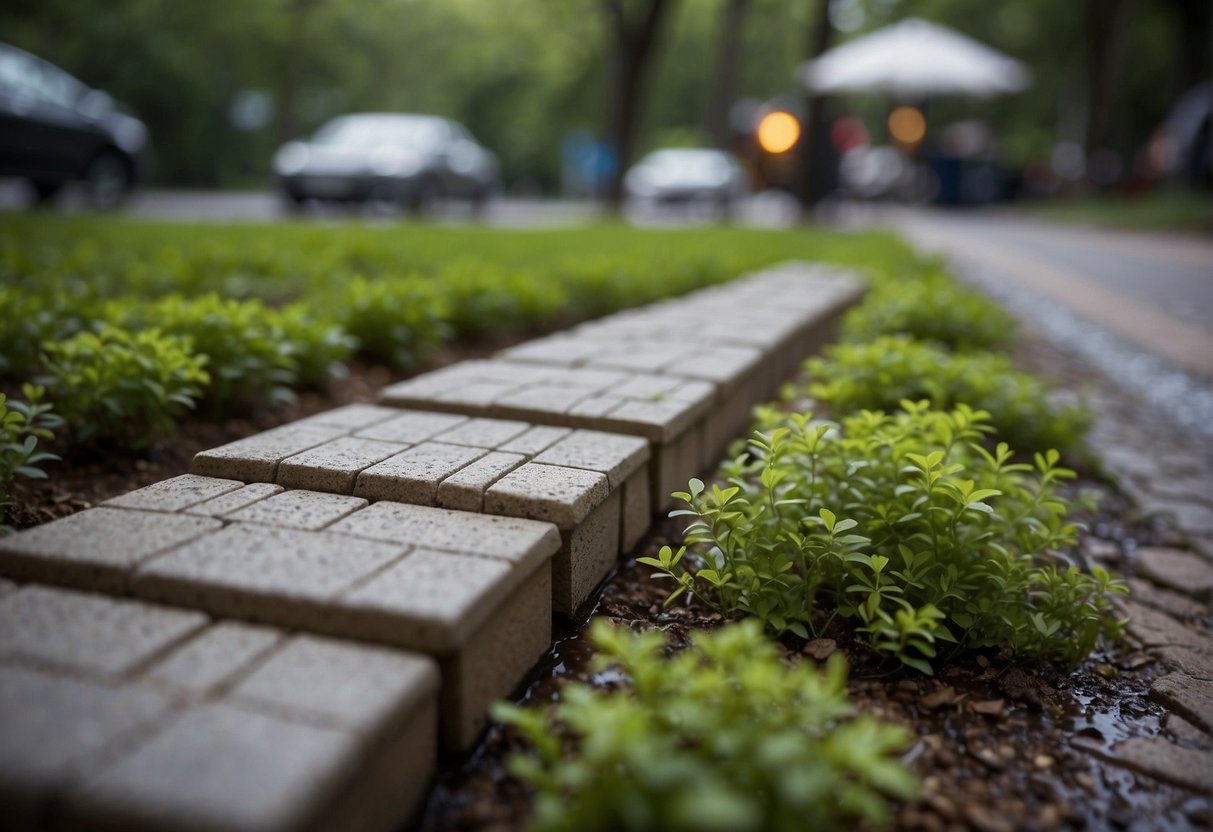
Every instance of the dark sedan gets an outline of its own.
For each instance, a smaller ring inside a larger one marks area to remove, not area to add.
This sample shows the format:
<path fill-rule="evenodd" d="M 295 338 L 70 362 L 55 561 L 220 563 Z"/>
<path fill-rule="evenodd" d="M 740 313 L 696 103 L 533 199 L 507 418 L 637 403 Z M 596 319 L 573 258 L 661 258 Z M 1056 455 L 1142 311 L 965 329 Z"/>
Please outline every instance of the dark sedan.
<path fill-rule="evenodd" d="M 464 198 L 480 206 L 498 186 L 498 162 L 493 154 L 478 144 L 461 124 L 437 116 L 385 113 L 343 115 L 322 126 L 310 140 L 290 142 L 279 149 L 272 161 L 278 189 L 289 205 L 297 206 L 310 199 L 393 204 L 419 212 L 446 198 Z"/>
<path fill-rule="evenodd" d="M 83 182 L 85 198 L 92 207 L 103 209 L 115 207 L 147 176 L 150 154 L 147 131 L 140 120 L 119 112 L 112 98 L 102 90 L 92 89 L 56 66 L 14 47 L 0 43 L 0 176 L 24 176 L 32 185 L 39 199 L 50 199 L 69 181 Z"/>

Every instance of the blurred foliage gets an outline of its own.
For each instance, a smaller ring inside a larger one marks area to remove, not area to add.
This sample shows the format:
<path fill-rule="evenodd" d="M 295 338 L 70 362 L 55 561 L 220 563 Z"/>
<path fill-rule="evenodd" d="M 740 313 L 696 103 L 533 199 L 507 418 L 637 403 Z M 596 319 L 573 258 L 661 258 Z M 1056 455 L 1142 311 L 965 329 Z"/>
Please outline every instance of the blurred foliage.
<path fill-rule="evenodd" d="M 1184 230 L 1198 232 L 1213 233 L 1213 202 L 1206 193 L 1166 190 L 1127 198 L 1102 197 L 1043 203 L 1033 209 L 1041 218 L 1084 224 L 1119 228 L 1153 230 Z"/>

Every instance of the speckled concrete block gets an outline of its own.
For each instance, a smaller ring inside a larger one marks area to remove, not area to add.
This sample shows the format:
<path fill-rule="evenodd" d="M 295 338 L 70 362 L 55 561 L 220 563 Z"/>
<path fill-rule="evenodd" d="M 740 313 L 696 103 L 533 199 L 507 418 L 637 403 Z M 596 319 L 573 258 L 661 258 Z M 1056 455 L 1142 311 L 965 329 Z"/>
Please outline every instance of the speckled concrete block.
<path fill-rule="evenodd" d="M 126 509 L 98 507 L 40 526 L 0 538 L 0 572 L 11 577 L 120 593 L 127 589 L 129 574 L 138 565 L 175 546 L 219 529 L 223 523 L 213 518 Z"/>
<path fill-rule="evenodd" d="M 299 426 L 286 425 L 197 454 L 191 463 L 191 473 L 210 477 L 229 478 L 246 482 L 272 482 L 276 480 L 278 464 L 286 458 L 347 434 L 347 429 L 321 424 Z"/>
<path fill-rule="evenodd" d="M 526 462 L 528 457 L 519 454 L 505 453 L 493 451 L 444 479 L 438 487 L 437 498 L 439 505 L 445 508 L 474 512 L 481 512 L 484 508 L 484 492 L 506 474 Z"/>
<path fill-rule="evenodd" d="M 358 431 L 357 435 L 365 438 L 411 445 L 421 443 L 431 439 L 438 434 L 450 430 L 467 421 L 466 417 L 444 413 L 411 411 L 395 409 L 395 416 Z M 383 408 L 389 410 L 393 408 Z"/>
<path fill-rule="evenodd" d="M 165 480 L 105 501 L 103 505 L 110 507 L 137 509 L 151 511 L 176 512 L 238 490 L 244 485 L 238 481 L 187 474 Z"/>
<path fill-rule="evenodd" d="M 319 426 L 340 428 L 348 432 L 368 429 L 374 425 L 399 416 L 399 410 L 368 404 L 351 404 L 313 415 L 292 423 L 293 426 Z"/>
<path fill-rule="evenodd" d="M 284 489 L 279 485 L 268 483 L 252 483 L 202 503 L 189 507 L 184 513 L 216 517 L 221 517 L 239 510 L 268 497 L 281 493 Z"/>
<path fill-rule="evenodd" d="M 285 637 L 284 631 L 268 627 L 224 620 L 201 631 L 149 667 L 141 677 L 142 681 L 177 698 L 204 699 L 214 694 L 279 646 Z"/>
<path fill-rule="evenodd" d="M 485 455 L 485 449 L 432 442 L 424 442 L 362 471 L 358 476 L 354 489 L 354 495 L 373 500 L 389 500 L 421 505 L 437 505 L 437 495 L 439 484 L 452 474 Z"/>
<path fill-rule="evenodd" d="M 298 490 L 284 492 L 256 502 L 225 516 L 229 520 L 262 524 L 282 528 L 309 530 L 320 530 L 368 504 L 365 499 L 343 495 Z"/>
<path fill-rule="evenodd" d="M 65 589 L 30 585 L 0 599 L 0 663 L 22 662 L 103 678 L 120 678 L 205 627 L 209 620 L 200 613 L 123 600 L 117 600 Z"/>
<path fill-rule="evenodd" d="M 486 419 L 479 418 L 469 420 L 452 429 L 437 434 L 433 438 L 438 442 L 487 448 L 495 448 L 520 436 L 532 426 L 528 423 L 514 420 Z"/>
<path fill-rule="evenodd" d="M 352 493 L 357 475 L 365 469 L 409 448 L 405 444 L 353 437 L 341 437 L 281 461 L 278 467 L 277 482 L 284 487 L 348 494 Z"/>
<path fill-rule="evenodd" d="M 606 475 L 593 471 L 527 462 L 499 480 L 485 492 L 485 508 L 487 513 L 549 521 L 564 529 L 571 530 L 583 521 L 593 509 L 605 501 L 611 491 Z"/>

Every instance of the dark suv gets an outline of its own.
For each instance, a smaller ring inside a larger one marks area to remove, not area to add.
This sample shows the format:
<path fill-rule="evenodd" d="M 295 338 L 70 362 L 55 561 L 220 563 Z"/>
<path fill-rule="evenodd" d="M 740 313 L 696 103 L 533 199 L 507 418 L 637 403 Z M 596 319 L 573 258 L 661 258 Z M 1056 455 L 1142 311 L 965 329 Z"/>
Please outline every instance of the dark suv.
<path fill-rule="evenodd" d="M 82 182 L 86 200 L 94 208 L 105 209 L 117 206 L 148 173 L 150 154 L 146 126 L 137 119 L 119 112 L 109 94 L 89 87 L 57 67 L 22 50 L 0 43 L 0 176 L 20 176 L 29 180 L 41 200 L 52 198 L 68 181 Z"/>

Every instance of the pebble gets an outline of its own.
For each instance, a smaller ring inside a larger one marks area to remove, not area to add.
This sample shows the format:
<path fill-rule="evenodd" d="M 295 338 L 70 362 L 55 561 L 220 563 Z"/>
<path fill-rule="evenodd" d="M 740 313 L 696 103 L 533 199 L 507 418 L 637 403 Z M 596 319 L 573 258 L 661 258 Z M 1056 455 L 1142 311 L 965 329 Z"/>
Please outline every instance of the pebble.
<path fill-rule="evenodd" d="M 1053 766 L 1054 762 L 1053 758 L 1047 755 L 1040 754 L 1034 757 L 1033 763 L 1036 768 L 1041 769 L 1047 769 Z"/>

